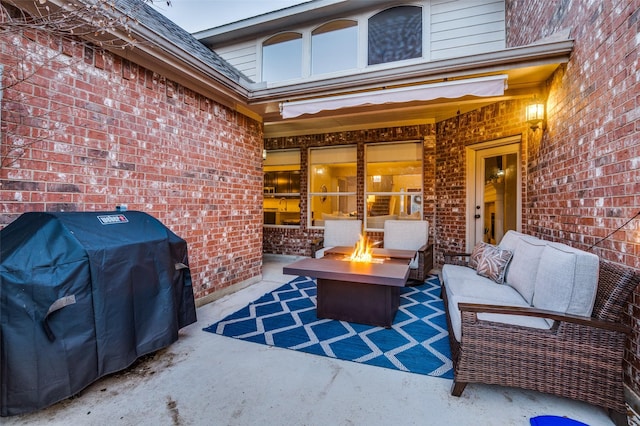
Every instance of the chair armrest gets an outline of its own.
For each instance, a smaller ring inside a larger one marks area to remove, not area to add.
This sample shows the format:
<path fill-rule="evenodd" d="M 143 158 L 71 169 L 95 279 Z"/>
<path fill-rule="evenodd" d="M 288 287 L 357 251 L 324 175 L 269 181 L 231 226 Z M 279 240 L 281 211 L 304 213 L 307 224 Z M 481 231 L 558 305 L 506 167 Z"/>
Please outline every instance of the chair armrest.
<path fill-rule="evenodd" d="M 464 303 L 458 303 L 458 309 L 462 312 L 484 313 L 514 315 L 544 318 L 564 323 L 568 323 L 606 330 L 609 331 L 621 332 L 626 334 L 630 334 L 630 327 L 623 324 L 595 319 L 593 318 L 561 313 L 529 307 L 521 307 Z"/>
<path fill-rule="evenodd" d="M 445 258 L 449 257 L 470 257 L 471 255 L 471 253 L 456 253 L 446 252 L 442 254 Z"/>
<path fill-rule="evenodd" d="M 320 238 L 316 238 L 311 241 L 311 257 L 315 259 L 315 253 L 323 247 L 324 239 L 323 237 L 318 237 Z"/>
<path fill-rule="evenodd" d="M 470 253 L 458 253 L 446 252 L 443 253 L 444 259 L 444 264 L 453 264 L 467 266 L 469 259 L 471 255 Z M 454 258 L 461 258 L 458 260 L 454 260 Z"/>
<path fill-rule="evenodd" d="M 419 248 L 417 252 L 418 258 L 418 269 L 421 271 L 418 275 L 419 281 L 424 281 L 430 272 L 433 268 L 433 244 L 429 238 L 426 244 Z"/>

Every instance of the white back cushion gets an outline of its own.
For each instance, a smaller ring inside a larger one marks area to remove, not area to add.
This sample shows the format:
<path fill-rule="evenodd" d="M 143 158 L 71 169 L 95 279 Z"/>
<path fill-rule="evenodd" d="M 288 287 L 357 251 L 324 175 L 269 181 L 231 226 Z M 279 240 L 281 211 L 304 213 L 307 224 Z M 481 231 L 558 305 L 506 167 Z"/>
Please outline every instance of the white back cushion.
<path fill-rule="evenodd" d="M 524 236 L 519 239 L 506 275 L 505 283 L 518 291 L 528 304 L 532 305 L 537 274 L 542 253 L 546 245 L 543 241 L 533 238 L 528 238 Z"/>
<path fill-rule="evenodd" d="M 572 253 L 547 245 L 543 250 L 535 283 L 533 305 L 538 308 L 562 313 L 566 313 L 570 302 L 574 284 L 576 256 Z M 547 321 L 551 323 L 554 321 Z"/>
<path fill-rule="evenodd" d="M 592 311 L 596 293 L 599 269 L 598 257 L 594 254 L 582 251 L 563 244 L 548 242 L 542 253 L 536 278 L 533 301 L 534 306 L 543 309 L 589 317 Z"/>
<path fill-rule="evenodd" d="M 429 227 L 428 221 L 422 220 L 386 220 L 384 226 L 384 248 L 393 249 L 414 250 L 418 250 L 427 243 Z"/>
<path fill-rule="evenodd" d="M 575 254 L 575 262 L 574 283 L 569 305 L 566 312 L 570 314 L 590 317 L 591 315 L 596 296 L 599 274 L 599 259 L 597 255 L 577 249 L 561 243 L 549 242 L 548 245 L 559 250 Z"/>
<path fill-rule="evenodd" d="M 498 245 L 502 249 L 510 250 L 514 252 L 519 242 L 522 237 L 527 237 L 527 235 L 517 231 L 509 230 L 503 237 Z"/>
<path fill-rule="evenodd" d="M 354 246 L 359 239 L 362 231 L 362 221 L 354 219 L 352 220 L 326 220 L 324 226 L 324 247 L 349 246 Z"/>

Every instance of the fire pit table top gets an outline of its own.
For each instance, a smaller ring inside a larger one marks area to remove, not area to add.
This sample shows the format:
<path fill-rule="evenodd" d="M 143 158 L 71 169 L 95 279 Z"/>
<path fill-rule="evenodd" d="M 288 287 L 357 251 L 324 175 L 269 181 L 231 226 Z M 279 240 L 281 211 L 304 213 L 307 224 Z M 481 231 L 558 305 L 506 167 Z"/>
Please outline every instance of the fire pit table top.
<path fill-rule="evenodd" d="M 349 254 L 353 249 L 345 246 L 344 253 L 341 247 L 335 247 L 328 255 L 320 259 L 308 258 L 302 259 L 284 267 L 282 271 L 286 274 L 305 276 L 322 279 L 401 287 L 405 286 L 409 275 L 409 260 L 415 255 L 415 251 L 375 249 L 374 257 L 384 258 L 384 263 L 370 263 L 350 261 L 340 256 Z"/>

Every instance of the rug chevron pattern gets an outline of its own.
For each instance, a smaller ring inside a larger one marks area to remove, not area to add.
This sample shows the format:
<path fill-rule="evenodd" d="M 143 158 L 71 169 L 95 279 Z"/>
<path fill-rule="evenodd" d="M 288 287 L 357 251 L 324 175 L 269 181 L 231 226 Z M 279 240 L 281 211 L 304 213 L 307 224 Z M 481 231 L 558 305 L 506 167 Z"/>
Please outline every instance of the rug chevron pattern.
<path fill-rule="evenodd" d="M 300 276 L 222 320 L 204 329 L 206 331 L 243 340 L 382 367 L 446 378 L 453 378 L 453 374 L 443 302 L 440 298 L 440 284 L 436 276 L 430 276 L 423 285 L 402 288 L 400 306 L 393 325 L 390 329 L 327 319 L 318 319 L 316 315 L 316 284 L 314 279 Z"/>

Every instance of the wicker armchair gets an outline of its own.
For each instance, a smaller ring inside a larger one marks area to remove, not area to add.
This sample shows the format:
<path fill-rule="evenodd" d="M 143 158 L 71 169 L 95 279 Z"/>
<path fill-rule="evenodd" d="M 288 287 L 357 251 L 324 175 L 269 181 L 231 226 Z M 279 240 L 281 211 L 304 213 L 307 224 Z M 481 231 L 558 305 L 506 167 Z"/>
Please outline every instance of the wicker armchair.
<path fill-rule="evenodd" d="M 462 315 L 462 332 L 460 342 L 456 341 L 453 332 L 449 334 L 455 377 L 451 391 L 453 396 L 460 396 L 467 383 L 482 383 L 516 387 L 548 393 L 583 401 L 607 409 L 611 417 L 617 425 L 628 425 L 623 388 L 623 355 L 629 327 L 622 323 L 622 313 L 626 308 L 630 295 L 640 282 L 640 275 L 633 270 L 601 260 L 597 293 L 592 316 L 586 317 L 567 315 L 536 309 L 462 303 L 458 305 Z M 479 320 L 476 315 L 480 312 L 532 316 L 554 319 L 555 325 L 549 330 L 531 328 Z M 447 306 L 446 288 L 443 288 L 443 297 Z"/>

